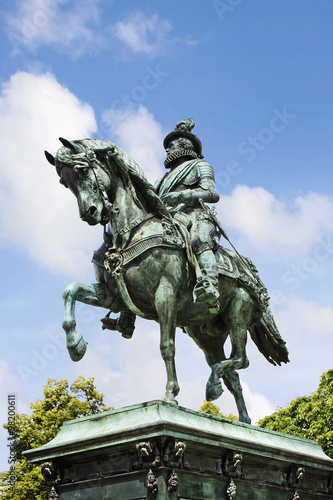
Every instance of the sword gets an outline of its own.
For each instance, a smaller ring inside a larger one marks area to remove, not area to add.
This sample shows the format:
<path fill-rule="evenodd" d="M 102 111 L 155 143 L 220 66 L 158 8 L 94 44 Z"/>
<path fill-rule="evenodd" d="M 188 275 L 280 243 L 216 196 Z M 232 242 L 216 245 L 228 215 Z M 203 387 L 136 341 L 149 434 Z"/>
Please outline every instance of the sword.
<path fill-rule="evenodd" d="M 262 288 L 262 283 L 255 274 L 254 274 L 246 260 L 237 250 L 233 244 L 230 240 L 226 232 L 217 218 L 216 214 L 214 210 L 209 208 L 204 202 L 202 198 L 197 199 L 203 209 L 212 220 L 218 229 L 219 229 L 220 233 L 233 249 L 243 264 L 247 269 L 257 284 Z"/>

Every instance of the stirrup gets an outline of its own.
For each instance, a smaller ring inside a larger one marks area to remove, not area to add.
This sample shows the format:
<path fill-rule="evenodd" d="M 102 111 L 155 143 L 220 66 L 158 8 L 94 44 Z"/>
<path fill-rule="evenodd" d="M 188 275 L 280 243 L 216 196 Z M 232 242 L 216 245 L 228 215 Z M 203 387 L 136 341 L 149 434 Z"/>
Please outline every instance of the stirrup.
<path fill-rule="evenodd" d="M 101 319 L 102 325 L 103 323 L 102 330 L 107 329 L 120 332 L 124 338 L 128 339 L 132 338 L 135 327 L 134 325 L 135 321 L 135 315 L 129 314 L 123 311 L 122 311 L 120 315 L 117 319 L 109 318 L 111 311 L 106 315 L 106 317 Z"/>

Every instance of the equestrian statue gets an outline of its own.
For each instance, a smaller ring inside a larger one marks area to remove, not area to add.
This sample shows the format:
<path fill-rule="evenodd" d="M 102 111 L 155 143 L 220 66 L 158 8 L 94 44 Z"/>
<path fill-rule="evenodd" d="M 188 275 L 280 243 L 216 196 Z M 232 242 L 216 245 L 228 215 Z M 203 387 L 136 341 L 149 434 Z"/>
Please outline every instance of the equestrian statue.
<path fill-rule="evenodd" d="M 102 321 L 104 329 L 117 330 L 126 338 L 132 338 L 136 316 L 158 322 L 160 326 L 160 351 L 166 367 L 167 381 L 164 401 L 175 404 L 179 390 L 175 362 L 175 331 L 178 326 L 192 338 L 203 351 L 211 371 L 206 387 L 206 400 L 216 400 L 223 392 L 221 378 L 234 397 L 241 422 L 250 423 L 237 370 L 247 367 L 249 363 L 246 353 L 247 332 L 266 359 L 274 365 L 288 362 L 288 351 L 272 316 L 267 291 L 250 259 L 219 245 L 220 237 L 228 238 L 213 210 L 206 203 L 216 203 L 219 199 L 215 184 L 213 167 L 203 159 L 201 142 L 192 131 L 195 122 L 191 119 L 185 119 L 178 123 L 175 129 L 164 138 L 166 174 L 152 186 L 134 159 L 114 143 L 104 140 L 92 139 L 74 140 L 60 139 L 62 145 L 55 156 L 45 151 L 46 159 L 56 168 L 61 184 L 70 189 L 77 199 L 81 219 L 91 225 L 101 224 L 104 228 L 102 244 L 92 257 L 97 283 L 87 285 L 75 282 L 64 290 L 64 317 L 63 322 L 68 350 L 72 361 L 78 361 L 84 356 L 87 344 L 81 335 L 76 332 L 75 301 L 104 308 L 109 311 Z M 230 358 L 225 355 L 224 344 L 229 336 L 231 343 Z M 117 319 L 110 317 L 111 313 L 119 314 Z"/>

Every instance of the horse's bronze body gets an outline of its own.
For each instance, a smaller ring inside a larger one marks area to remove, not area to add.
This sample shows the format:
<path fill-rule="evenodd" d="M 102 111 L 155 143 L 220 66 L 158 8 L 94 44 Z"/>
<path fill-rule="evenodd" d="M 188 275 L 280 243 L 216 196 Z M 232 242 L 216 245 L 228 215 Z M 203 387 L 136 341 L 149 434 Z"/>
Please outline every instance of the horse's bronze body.
<path fill-rule="evenodd" d="M 195 274 L 188 257 L 184 241 L 163 204 L 157 197 L 153 189 L 131 157 L 114 144 L 100 140 L 67 141 L 62 139 L 64 146 L 58 150 L 56 157 L 46 153 L 47 158 L 57 169 L 61 182 L 73 192 L 77 199 L 81 218 L 91 225 L 109 223 L 104 242 L 94 258 L 97 283 L 90 285 L 73 283 L 67 287 L 64 293 L 65 308 L 63 326 L 66 333 L 68 350 L 72 359 L 78 361 L 85 354 L 86 342 L 75 330 L 75 302 L 79 301 L 116 312 L 128 310 L 144 318 L 157 321 L 160 326 L 160 347 L 167 374 L 165 401 L 173 403 L 179 391 L 175 363 L 175 327 L 182 327 L 202 350 L 212 371 L 207 384 L 206 396 L 210 401 L 222 395 L 221 377 L 234 396 L 238 408 L 240 421 L 250 423 L 243 396 L 237 370 L 248 366 L 246 351 L 247 331 L 266 358 L 273 364 L 288 362 L 288 351 L 277 329 L 270 311 L 267 294 L 252 263 L 231 252 L 220 250 L 220 275 L 219 284 L 221 308 L 218 314 L 212 315 L 210 311 L 193 303 L 192 291 L 195 283 Z M 232 347 L 230 358 L 226 358 L 223 345 L 229 335 Z"/>

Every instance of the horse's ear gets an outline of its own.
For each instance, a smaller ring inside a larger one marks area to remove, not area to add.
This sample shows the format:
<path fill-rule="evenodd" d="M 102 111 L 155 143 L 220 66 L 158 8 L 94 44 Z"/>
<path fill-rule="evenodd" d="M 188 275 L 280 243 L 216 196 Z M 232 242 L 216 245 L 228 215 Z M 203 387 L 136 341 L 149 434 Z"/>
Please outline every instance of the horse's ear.
<path fill-rule="evenodd" d="M 47 151 L 44 151 L 44 153 L 48 162 L 54 166 L 55 166 L 55 159 L 53 155 Z"/>
<path fill-rule="evenodd" d="M 59 139 L 62 144 L 69 149 L 76 153 L 81 152 L 81 148 L 76 145 L 73 141 L 70 141 L 61 137 Z"/>

